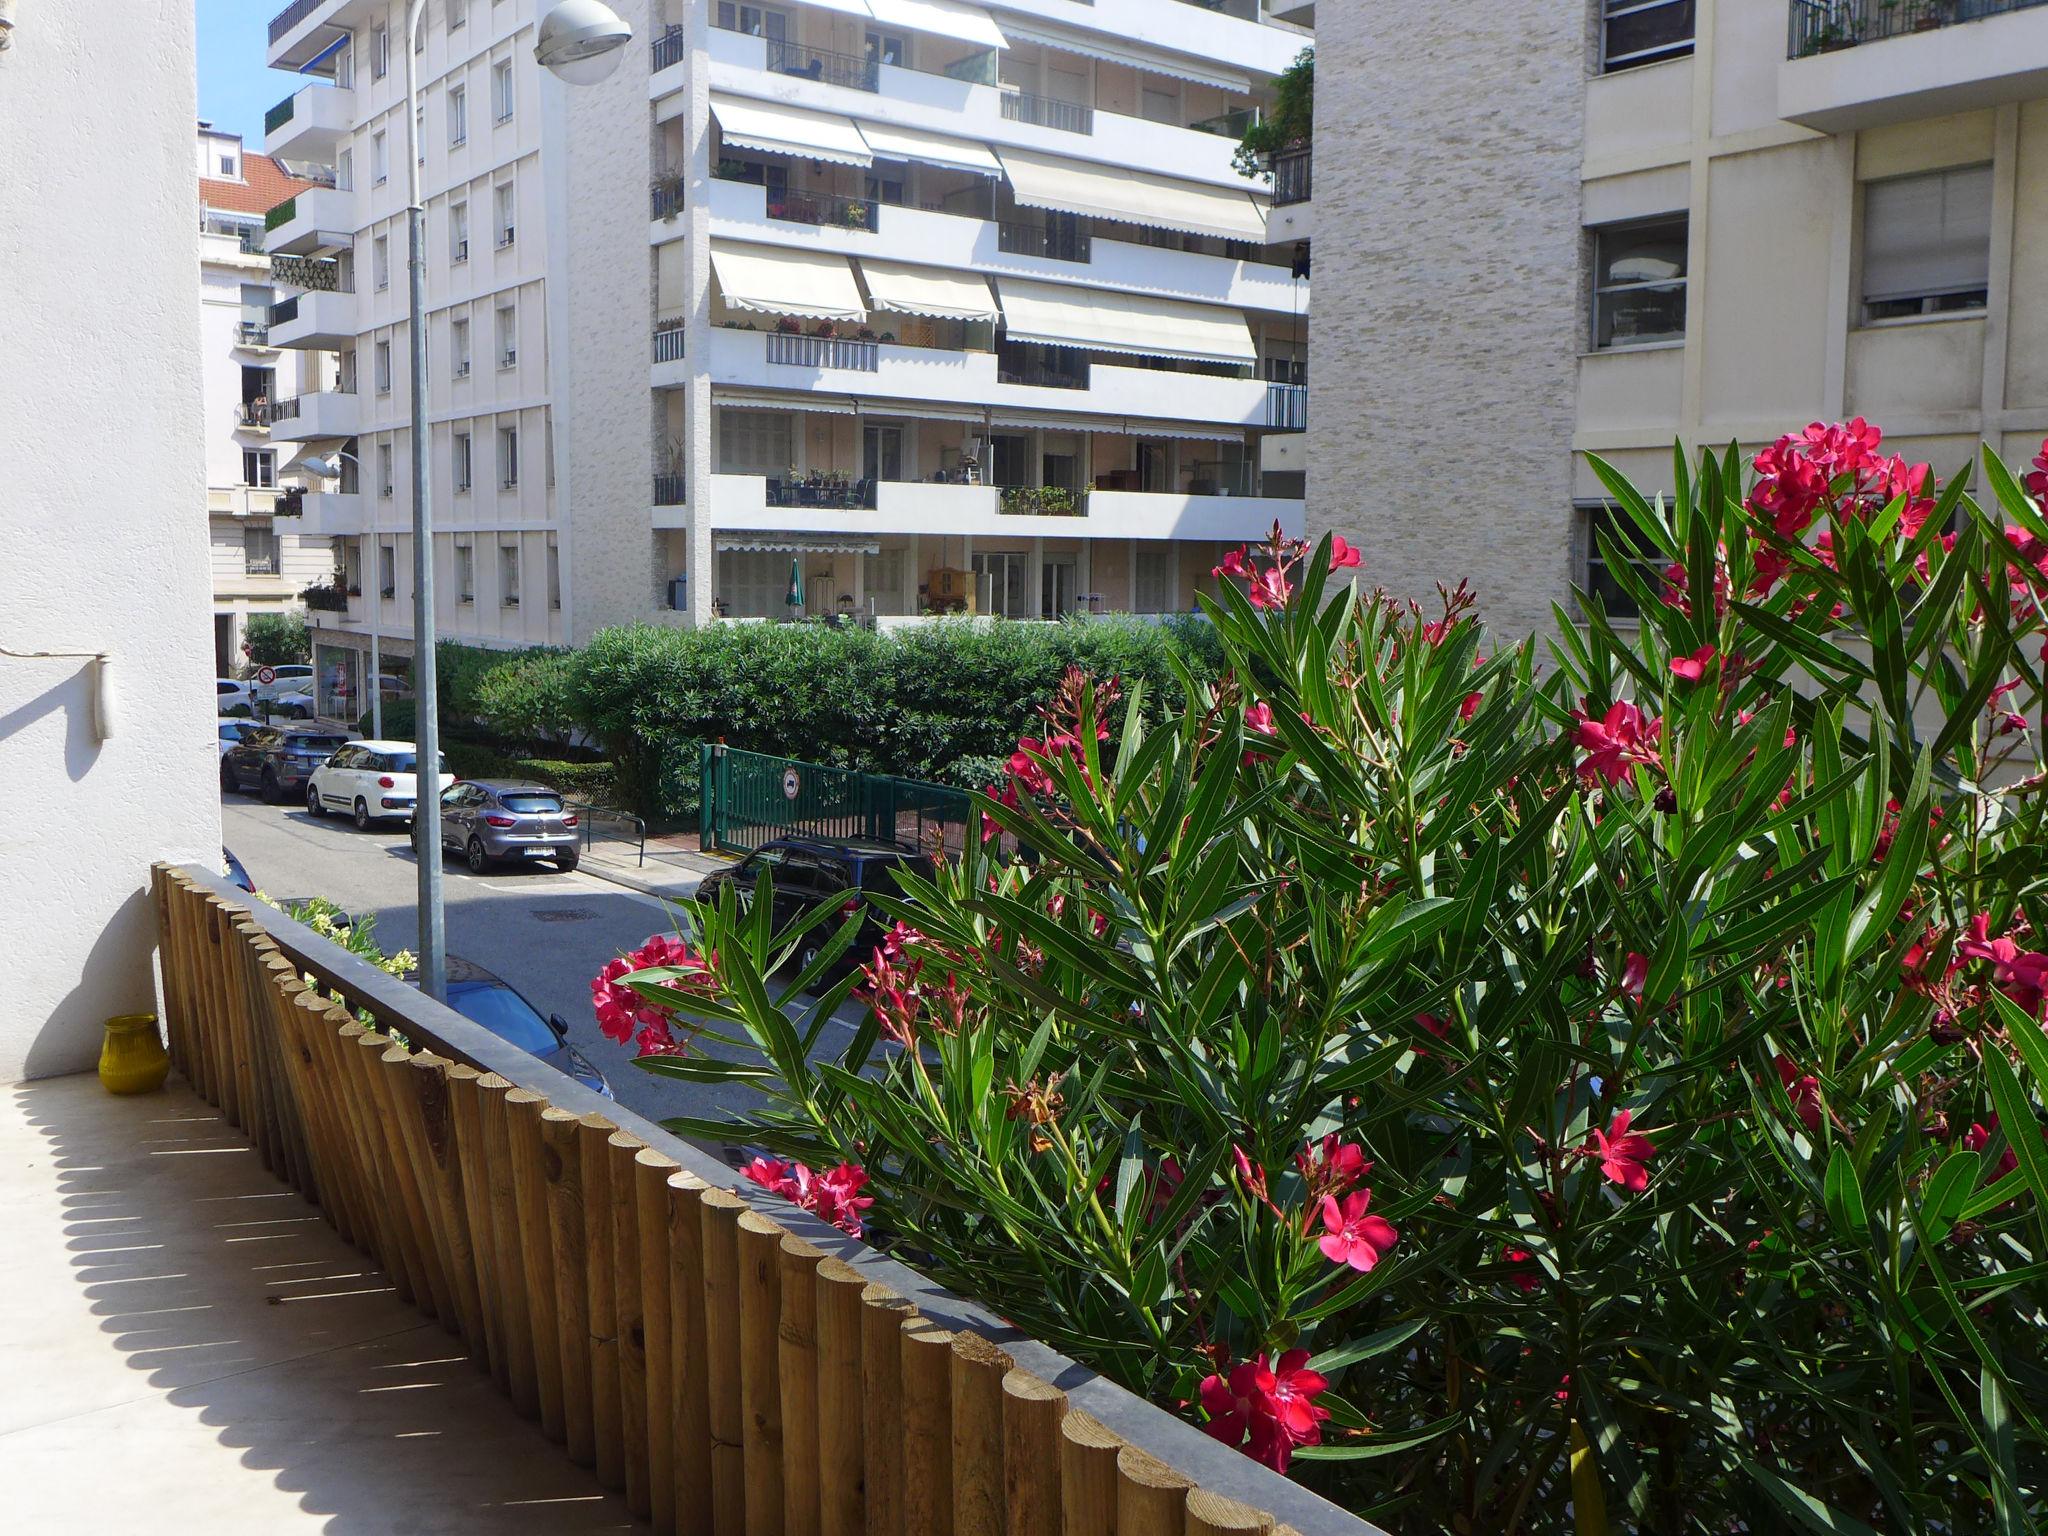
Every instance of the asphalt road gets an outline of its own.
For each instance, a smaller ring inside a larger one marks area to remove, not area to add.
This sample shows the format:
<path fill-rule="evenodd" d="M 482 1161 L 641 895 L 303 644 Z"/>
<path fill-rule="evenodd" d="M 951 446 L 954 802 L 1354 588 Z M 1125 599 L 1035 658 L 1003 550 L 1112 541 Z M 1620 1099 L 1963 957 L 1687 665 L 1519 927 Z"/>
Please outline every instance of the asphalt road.
<path fill-rule="evenodd" d="M 632 1051 L 604 1037 L 595 1023 L 588 983 L 606 963 L 656 933 L 677 931 L 673 906 L 581 872 L 562 874 L 549 867 L 513 866 L 476 877 L 453 855 L 444 862 L 446 951 L 497 974 L 521 992 L 543 1014 L 560 1014 L 572 1043 L 605 1074 L 620 1102 L 651 1119 L 680 1115 L 731 1118 L 758 1103 L 758 1095 L 744 1086 L 698 1084 L 653 1075 L 631 1064 Z M 401 827 L 395 823 L 363 833 L 338 816 L 314 820 L 302 805 L 273 806 L 240 794 L 223 796 L 224 840 L 265 895 L 280 903 L 323 895 L 358 917 L 374 917 L 376 942 L 387 952 L 417 948 L 416 862 Z M 834 1019 L 821 1034 L 818 1055 L 834 1057 L 850 1035 L 851 1018 Z"/>

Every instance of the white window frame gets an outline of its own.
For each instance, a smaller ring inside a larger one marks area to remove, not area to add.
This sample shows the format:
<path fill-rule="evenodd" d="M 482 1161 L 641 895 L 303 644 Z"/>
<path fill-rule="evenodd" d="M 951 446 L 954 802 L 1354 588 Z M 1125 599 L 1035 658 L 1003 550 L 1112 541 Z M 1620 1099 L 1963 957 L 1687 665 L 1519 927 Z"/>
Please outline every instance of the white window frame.
<path fill-rule="evenodd" d="M 455 539 L 453 547 L 458 604 L 473 605 L 475 597 L 474 554 L 473 543 L 463 539 Z"/>
<path fill-rule="evenodd" d="M 373 344 L 373 368 L 375 392 L 379 395 L 389 395 L 393 390 L 393 367 L 392 344 L 389 339 L 380 339 Z"/>
<path fill-rule="evenodd" d="M 472 367 L 470 320 L 465 316 L 450 317 L 450 335 L 451 373 L 453 378 L 465 378 L 470 375 Z"/>
<path fill-rule="evenodd" d="M 467 23 L 468 0 L 447 0 L 448 28 L 450 32 L 463 28 Z"/>
<path fill-rule="evenodd" d="M 518 428 L 515 424 L 499 427 L 497 431 L 498 464 L 500 487 L 503 491 L 516 489 L 519 483 L 519 457 Z"/>
<path fill-rule="evenodd" d="M 1604 0 L 1600 18 L 1602 73 L 1610 73 L 1676 58 L 1689 56 L 1695 51 L 1698 21 L 1696 7 L 1694 14 L 1694 32 L 1684 39 L 1627 54 L 1609 54 L 1608 35 L 1612 22 L 1620 18 L 1694 3 L 1694 0 Z"/>
<path fill-rule="evenodd" d="M 465 199 L 451 203 L 450 218 L 450 254 L 451 264 L 459 264 L 468 261 L 469 241 L 469 202 Z"/>
<path fill-rule="evenodd" d="M 499 369 L 503 371 L 517 367 L 518 351 L 518 323 L 516 302 L 496 306 L 494 338 Z"/>
<path fill-rule="evenodd" d="M 244 523 L 242 530 L 244 575 L 276 577 L 281 574 L 279 540 L 273 527 L 258 523 Z M 267 559 L 258 559 L 251 547 L 252 542 L 260 549 L 267 546 Z"/>
<path fill-rule="evenodd" d="M 373 263 L 374 285 L 377 291 L 389 290 L 391 274 L 390 244 L 388 235 L 373 236 Z"/>
<path fill-rule="evenodd" d="M 243 485 L 261 489 L 274 489 L 276 485 L 276 450 L 269 448 L 243 448 Z"/>
<path fill-rule="evenodd" d="M 1689 212 L 1678 212 L 1593 226 L 1587 231 L 1593 240 L 1592 278 L 1588 319 L 1587 348 L 1595 352 L 1619 352 L 1638 347 L 1681 345 L 1690 326 L 1689 260 L 1679 277 L 1625 282 L 1602 282 L 1601 244 L 1604 238 L 1662 226 L 1682 227 L 1688 252 L 1691 232 Z M 1682 293 L 1684 318 L 1677 336 L 1603 342 L 1599 339 L 1603 300 L 1606 296 L 1673 288 Z"/>
<path fill-rule="evenodd" d="M 378 444 L 379 490 L 380 497 L 389 498 L 394 495 L 395 483 L 395 458 L 393 445 L 387 442 Z"/>
<path fill-rule="evenodd" d="M 500 250 L 510 247 L 516 241 L 517 209 L 516 181 L 509 179 L 493 184 L 493 203 L 495 247 Z"/>
<path fill-rule="evenodd" d="M 473 484 L 473 445 L 472 432 L 459 430 L 452 435 L 451 465 L 454 490 L 458 493 L 469 493 Z"/>
<path fill-rule="evenodd" d="M 395 542 L 389 544 L 379 539 L 378 545 L 379 594 L 381 598 L 390 599 L 396 596 L 397 579 Z"/>
<path fill-rule="evenodd" d="M 553 534 L 549 534 L 546 546 L 546 577 L 548 586 L 549 608 L 558 612 L 562 606 L 560 571 L 560 550 Z"/>
<path fill-rule="evenodd" d="M 510 122 L 516 108 L 516 91 L 513 62 L 509 57 L 494 61 L 492 68 L 492 84 L 494 124 L 501 125 Z"/>
<path fill-rule="evenodd" d="M 373 133 L 371 141 L 373 187 L 383 186 L 388 179 L 389 154 L 387 133 L 383 129 Z"/>
<path fill-rule="evenodd" d="M 499 561 L 499 573 L 501 606 L 508 608 L 520 607 L 521 592 L 520 563 L 521 552 L 518 543 L 502 543 L 498 545 Z"/>
<path fill-rule="evenodd" d="M 458 84 L 450 86 L 447 93 L 447 111 L 449 126 L 449 143 L 451 148 L 465 144 L 467 139 L 467 98 L 466 87 Z"/>
<path fill-rule="evenodd" d="M 371 70 L 373 79 L 383 79 L 389 70 L 389 31 L 387 26 L 379 25 L 371 29 L 370 40 Z"/>
<path fill-rule="evenodd" d="M 1991 237 L 1987 228 L 1984 249 L 1984 280 L 1963 285 L 1947 285 L 1875 296 L 1870 294 L 1866 260 L 1870 242 L 1870 198 L 1878 188 L 1909 183 L 1947 182 L 1952 178 L 1964 176 L 1982 177 L 1988 185 L 1993 182 L 1993 167 L 1984 161 L 1965 165 L 1949 166 L 1865 183 L 1860 189 L 1861 199 L 1858 222 L 1859 312 L 1861 326 L 1879 326 L 1936 315 L 1964 317 L 1984 314 L 1989 301 Z M 1916 302 L 1918 310 L 1874 316 L 1872 309 L 1879 305 L 1895 305 Z M 1960 298 L 1977 301 L 1949 305 L 1942 301 Z M 1988 195 L 1995 200 L 1995 189 Z"/>

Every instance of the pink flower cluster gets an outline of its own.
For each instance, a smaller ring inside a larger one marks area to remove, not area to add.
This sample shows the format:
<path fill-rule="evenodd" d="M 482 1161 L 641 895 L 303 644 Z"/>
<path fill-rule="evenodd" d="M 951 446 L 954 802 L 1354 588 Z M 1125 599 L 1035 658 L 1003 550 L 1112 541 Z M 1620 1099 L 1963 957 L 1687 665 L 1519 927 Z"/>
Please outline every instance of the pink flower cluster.
<path fill-rule="evenodd" d="M 1631 1192 L 1640 1192 L 1647 1187 L 1649 1175 L 1647 1163 L 1658 1151 L 1645 1135 L 1631 1129 L 1632 1111 L 1622 1110 L 1615 1114 L 1606 1132 L 1595 1128 L 1581 1151 L 1584 1156 L 1598 1156 L 1604 1178 Z"/>
<path fill-rule="evenodd" d="M 855 994 L 873 1011 L 884 1034 L 901 1047 L 914 1048 L 921 1028 L 927 1026 L 944 1035 L 959 1032 L 972 999 L 953 968 L 959 958 L 918 930 L 898 920 L 863 969 L 863 982 Z"/>
<path fill-rule="evenodd" d="M 1860 417 L 1846 423 L 1809 425 L 1803 433 L 1786 435 L 1754 456 L 1759 479 L 1743 505 L 1759 525 L 1754 534 L 1752 596 L 1765 596 L 1792 567 L 1792 556 L 1771 544 L 1768 534 L 1786 541 L 1798 540 L 1823 509 L 1831 507 L 1849 517 L 1870 518 L 1896 498 L 1905 498 L 1895 534 L 1907 543 L 1918 537 L 1934 505 L 1930 466 L 1879 453 L 1883 433 Z M 1833 561 L 1825 545 L 1821 553 L 1824 561 Z"/>
<path fill-rule="evenodd" d="M 1324 1377 L 1309 1367 L 1309 1351 L 1295 1348 L 1280 1355 L 1275 1363 L 1263 1351 L 1252 1360 L 1221 1369 L 1202 1380 L 1199 1400 L 1208 1417 L 1203 1431 L 1229 1446 L 1248 1449 L 1253 1458 L 1279 1472 L 1286 1473 L 1296 1446 L 1320 1444 L 1320 1426 L 1331 1414 L 1314 1401 L 1329 1385 Z"/>
<path fill-rule="evenodd" d="M 1587 753 L 1578 766 L 1579 774 L 1588 781 L 1597 780 L 1610 787 L 1629 778 L 1634 766 L 1640 764 L 1662 772 L 1658 748 L 1662 725 L 1661 718 L 1645 721 L 1637 706 L 1627 701 L 1617 701 L 1598 719 L 1592 718 L 1588 703 L 1573 713 L 1575 743 Z"/>
<path fill-rule="evenodd" d="M 1266 544 L 1258 547 L 1269 563 L 1261 566 L 1249 545 L 1228 552 L 1211 573 L 1216 578 L 1244 581 L 1248 598 L 1254 607 L 1265 609 L 1285 608 L 1295 590 L 1289 574 L 1307 557 L 1307 541 L 1288 539 L 1277 520 Z M 1360 552 L 1340 536 L 1332 536 L 1331 570 L 1358 568 L 1361 564 Z"/>
<path fill-rule="evenodd" d="M 860 1193 L 870 1177 L 862 1167 L 845 1161 L 822 1176 L 801 1162 L 756 1156 L 742 1171 L 746 1179 L 827 1221 L 856 1238 L 863 1236 L 863 1214 L 873 1203 L 873 1198 Z"/>
<path fill-rule="evenodd" d="M 719 986 L 711 963 L 679 937 L 657 933 L 639 949 L 609 962 L 591 982 L 595 1016 L 604 1035 L 621 1044 L 635 1042 L 641 1055 L 678 1055 L 686 1053 L 696 1029 L 670 1008 L 650 1001 L 625 983 L 627 978 L 648 970 L 661 969 L 679 973 L 646 979 L 693 994 L 715 996 Z"/>

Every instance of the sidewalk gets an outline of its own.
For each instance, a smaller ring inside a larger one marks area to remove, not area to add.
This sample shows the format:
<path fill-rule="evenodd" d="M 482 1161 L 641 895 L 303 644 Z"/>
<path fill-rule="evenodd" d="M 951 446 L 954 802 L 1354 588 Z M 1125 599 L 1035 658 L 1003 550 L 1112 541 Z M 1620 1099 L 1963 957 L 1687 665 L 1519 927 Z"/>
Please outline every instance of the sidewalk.
<path fill-rule="evenodd" d="M 618 886 L 661 898 L 680 899 L 692 896 L 704 875 L 731 865 L 731 859 L 698 852 L 694 836 L 650 837 L 646 845 L 644 863 L 634 842 L 600 837 L 584 852 L 579 870 Z"/>

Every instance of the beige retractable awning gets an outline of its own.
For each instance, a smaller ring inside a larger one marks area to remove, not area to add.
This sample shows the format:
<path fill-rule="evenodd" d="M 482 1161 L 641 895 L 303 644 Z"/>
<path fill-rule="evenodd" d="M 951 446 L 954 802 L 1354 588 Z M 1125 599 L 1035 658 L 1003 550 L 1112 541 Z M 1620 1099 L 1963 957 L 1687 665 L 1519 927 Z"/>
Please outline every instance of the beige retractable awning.
<path fill-rule="evenodd" d="M 765 246 L 741 245 L 715 240 L 711 242 L 712 267 L 725 303 L 731 308 L 777 315 L 834 320 L 864 320 L 866 310 L 847 257 L 832 253 Z"/>
<path fill-rule="evenodd" d="M 1266 221 L 1262 208 L 1245 192 L 1099 164 L 1063 159 L 1005 146 L 998 153 L 1019 204 L 1167 229 L 1265 243 Z"/>
<path fill-rule="evenodd" d="M 992 298 L 986 279 L 973 273 L 918 266 L 879 259 L 861 258 L 860 266 L 874 310 L 945 319 L 995 321 L 1002 313 Z"/>
<path fill-rule="evenodd" d="M 1006 49 L 1008 41 L 987 10 L 955 0 L 867 0 L 868 7 L 877 22 L 928 34 L 947 37 L 992 49 Z"/>
<path fill-rule="evenodd" d="M 849 397 L 812 392 L 771 393 L 740 390 L 714 389 L 712 397 L 712 406 L 721 408 L 771 410 L 844 415 L 856 414 L 856 403 Z"/>
<path fill-rule="evenodd" d="M 710 108 L 719 125 L 726 144 L 778 156 L 822 160 L 865 168 L 872 164 L 872 154 L 851 118 L 776 103 L 713 94 Z"/>
<path fill-rule="evenodd" d="M 875 158 L 915 162 L 945 169 L 963 170 L 998 178 L 1004 173 L 1001 163 L 986 145 L 891 125 L 861 122 L 858 129 Z"/>
<path fill-rule="evenodd" d="M 1187 360 L 1255 364 L 1257 351 L 1242 311 L 1147 296 L 1005 278 L 999 280 L 1001 306 L 1010 339 L 1067 347 Z"/>
<path fill-rule="evenodd" d="M 1107 33 L 1082 33 L 1030 18 L 1010 16 L 1002 24 L 1013 43 L 1032 43 L 1079 56 L 1120 64 L 1146 72 L 1162 74 L 1240 94 L 1248 93 L 1253 85 L 1244 73 L 1220 69 L 1153 49 L 1122 46 L 1116 37 Z"/>

